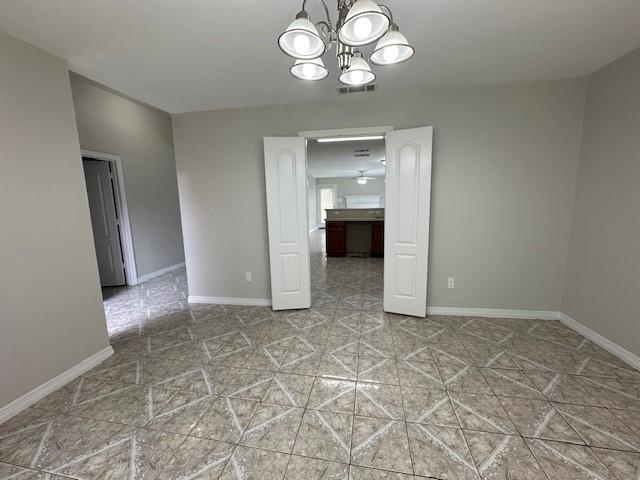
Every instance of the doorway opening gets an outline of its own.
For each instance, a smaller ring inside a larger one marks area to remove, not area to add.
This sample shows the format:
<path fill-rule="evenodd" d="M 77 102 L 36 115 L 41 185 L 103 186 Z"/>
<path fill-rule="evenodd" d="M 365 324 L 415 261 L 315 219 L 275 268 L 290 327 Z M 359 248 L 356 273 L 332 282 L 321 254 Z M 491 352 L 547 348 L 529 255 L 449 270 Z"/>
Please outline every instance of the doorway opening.
<path fill-rule="evenodd" d="M 137 284 L 137 276 L 128 211 L 125 193 L 121 157 L 104 153 L 82 150 L 82 161 L 89 206 L 95 249 L 103 295 L 108 287 L 118 287 Z"/>
<path fill-rule="evenodd" d="M 385 184 L 385 139 L 383 134 L 372 136 L 355 136 L 347 142 L 341 136 L 323 139 L 307 138 L 306 151 L 309 198 L 317 197 L 318 230 L 311 230 L 309 239 L 310 253 L 311 308 L 331 311 L 335 308 L 343 318 L 365 318 L 372 327 L 382 322 L 384 281 L 384 206 Z M 355 327 L 345 320 L 344 324 L 347 331 Z"/>
<path fill-rule="evenodd" d="M 385 139 L 385 180 L 384 196 L 366 195 L 337 195 L 338 209 L 325 209 L 327 229 L 318 231 L 324 233 L 324 263 L 338 256 L 350 258 L 351 253 L 362 253 L 375 258 L 371 242 L 363 249 L 349 244 L 348 223 L 354 223 L 359 230 L 364 222 L 371 222 L 378 215 L 384 226 L 378 232 L 383 258 L 383 311 L 421 317 L 426 317 L 432 148 L 433 127 L 421 127 L 394 131 L 392 127 L 367 127 L 363 128 L 307 132 L 300 132 L 298 137 L 264 137 L 264 153 L 272 306 L 274 310 L 305 309 L 312 306 L 312 289 L 309 230 L 314 230 L 308 214 L 318 209 L 308 207 L 315 197 L 308 192 L 308 185 L 318 184 L 317 179 L 307 176 L 307 147 L 315 140 L 319 143 L 335 143 L 366 140 Z M 363 186 L 372 179 L 366 169 L 349 178 Z M 327 299 L 327 308 L 338 308 L 342 291 L 337 298 Z M 343 280 L 357 277 L 351 272 L 342 272 L 337 276 Z M 325 282 L 325 293 L 331 296 L 332 282 Z M 364 306 L 364 298 L 360 303 L 356 292 L 355 304 Z M 364 236 L 369 239 L 376 236 L 372 233 Z M 345 208 L 340 208 L 341 199 Z M 332 232 L 334 222 L 336 231 Z"/>

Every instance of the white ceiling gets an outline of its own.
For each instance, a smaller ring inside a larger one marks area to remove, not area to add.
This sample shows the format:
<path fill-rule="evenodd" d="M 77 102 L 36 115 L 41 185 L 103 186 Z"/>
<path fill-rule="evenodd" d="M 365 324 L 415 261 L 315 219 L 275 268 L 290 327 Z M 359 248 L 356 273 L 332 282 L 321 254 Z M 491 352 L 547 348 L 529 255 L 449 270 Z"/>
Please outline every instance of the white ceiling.
<path fill-rule="evenodd" d="M 299 82 L 289 75 L 290 60 L 278 48 L 275 40 L 300 8 L 301 0 L 128 0 L 1 0 L 0 5 L 0 30 L 31 43 L 68 60 L 73 70 L 130 96 L 170 112 L 178 112 L 336 98 L 336 65 L 331 55 L 324 55 L 332 76 L 320 83 Z M 640 45 L 640 0 L 384 0 L 392 7 L 397 23 L 416 48 L 416 56 L 409 62 L 395 67 L 377 68 L 379 93 L 423 90 L 437 87 L 501 83 L 570 77 L 588 74 Z M 308 1 L 312 19 L 319 19 L 321 9 L 315 0 Z"/>
<path fill-rule="evenodd" d="M 329 143 L 319 143 L 313 139 L 307 142 L 308 173 L 317 178 L 344 177 L 351 177 L 358 176 L 360 170 L 366 170 L 366 176 L 380 177 L 385 175 L 385 169 L 381 162 L 385 157 L 385 140 L 379 140 Z M 355 157 L 356 153 L 368 153 L 369 157 Z M 365 150 L 369 152 L 356 152 L 356 150 Z"/>

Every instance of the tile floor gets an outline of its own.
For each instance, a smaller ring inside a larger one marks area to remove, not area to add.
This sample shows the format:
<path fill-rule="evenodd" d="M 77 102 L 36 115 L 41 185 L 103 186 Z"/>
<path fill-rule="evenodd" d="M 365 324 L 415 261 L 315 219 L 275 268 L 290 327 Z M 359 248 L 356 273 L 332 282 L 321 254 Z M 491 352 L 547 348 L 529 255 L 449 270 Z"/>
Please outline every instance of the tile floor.
<path fill-rule="evenodd" d="M 640 373 L 559 323 L 547 321 L 448 317 L 413 318 L 382 313 L 382 260 L 370 259 L 325 259 L 322 250 L 322 234 L 312 236 L 313 306 L 311 310 L 276 313 L 265 307 L 187 305 L 185 271 L 175 272 L 135 287 L 108 291 L 105 303 L 115 356 L 0 426 L 0 479 L 127 479 L 131 480 L 258 479 L 408 480 L 421 478 L 550 480 L 597 479 L 638 480 L 640 476 Z"/>

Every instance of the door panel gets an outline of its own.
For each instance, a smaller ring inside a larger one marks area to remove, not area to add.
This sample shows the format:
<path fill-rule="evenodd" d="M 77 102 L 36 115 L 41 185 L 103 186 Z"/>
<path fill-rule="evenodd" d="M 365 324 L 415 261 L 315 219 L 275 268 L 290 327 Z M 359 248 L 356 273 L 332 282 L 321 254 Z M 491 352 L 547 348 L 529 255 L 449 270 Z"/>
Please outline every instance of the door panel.
<path fill-rule="evenodd" d="M 265 168 L 270 258 L 271 278 L 272 304 L 274 310 L 309 308 L 311 303 L 310 284 L 310 266 L 308 238 L 306 156 L 305 138 L 300 137 L 264 137 Z"/>
<path fill-rule="evenodd" d="M 300 282 L 299 275 L 300 268 L 299 267 L 299 256 L 297 253 L 281 254 L 282 278 L 282 291 L 285 293 L 295 293 L 299 291 L 299 286 Z"/>
<path fill-rule="evenodd" d="M 412 129 L 390 131 L 386 137 L 386 180 L 385 197 L 386 205 L 385 222 L 384 311 L 422 317 L 426 316 L 428 263 L 430 197 L 432 150 L 432 126 Z"/>
<path fill-rule="evenodd" d="M 83 164 L 95 246 L 101 283 L 102 286 L 117 286 L 126 284 L 119 230 L 119 222 L 115 202 L 115 197 L 109 163 L 106 161 L 83 159 Z"/>

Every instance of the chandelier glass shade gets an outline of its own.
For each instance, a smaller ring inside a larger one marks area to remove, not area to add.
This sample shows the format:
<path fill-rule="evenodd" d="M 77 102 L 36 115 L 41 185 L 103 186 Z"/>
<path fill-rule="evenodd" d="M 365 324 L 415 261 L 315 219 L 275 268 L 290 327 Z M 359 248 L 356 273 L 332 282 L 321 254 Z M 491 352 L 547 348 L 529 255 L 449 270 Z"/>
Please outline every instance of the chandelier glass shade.
<path fill-rule="evenodd" d="M 360 53 L 356 52 L 352 58 L 350 67 L 339 75 L 340 82 L 352 86 L 365 85 L 374 81 L 376 77 L 367 63 L 362 57 Z"/>
<path fill-rule="evenodd" d="M 297 59 L 289 72 L 295 77 L 302 80 L 307 80 L 314 81 L 321 80 L 327 77 L 329 73 L 320 57 L 315 59 L 307 60 Z"/>
<path fill-rule="evenodd" d="M 321 58 L 328 48 L 336 46 L 336 59 L 340 69 L 339 82 L 351 86 L 361 86 L 375 81 L 376 76 L 363 56 L 359 48 L 377 43 L 369 57 L 370 62 L 379 66 L 388 66 L 403 62 L 411 58 L 416 52 L 394 22 L 391 10 L 386 5 L 379 5 L 373 0 L 337 0 L 338 14 L 337 22 L 335 28 L 325 0 L 317 0 L 323 6 L 326 19 L 313 23 L 310 19 L 306 7 L 309 0 L 302 0 L 302 9 L 277 40 L 282 52 L 296 60 L 289 72 L 297 79 L 315 81 L 328 77 L 329 73 Z"/>
<path fill-rule="evenodd" d="M 325 52 L 326 46 L 319 34 L 315 26 L 308 18 L 305 11 L 301 17 L 302 11 L 297 18 L 289 25 L 284 33 L 279 37 L 278 42 L 280 47 L 284 53 L 294 58 L 306 60 L 318 58 Z"/>
<path fill-rule="evenodd" d="M 373 52 L 369 58 L 372 63 L 380 66 L 391 65 L 403 62 L 411 58 L 415 52 L 413 48 L 409 44 L 405 36 L 396 29 L 394 25 L 378 42 Z"/>
<path fill-rule="evenodd" d="M 360 46 L 367 45 L 374 42 L 384 35 L 390 24 L 389 18 L 373 0 L 357 0 L 350 9 L 339 32 L 339 39 L 345 44 L 351 46 Z"/>

